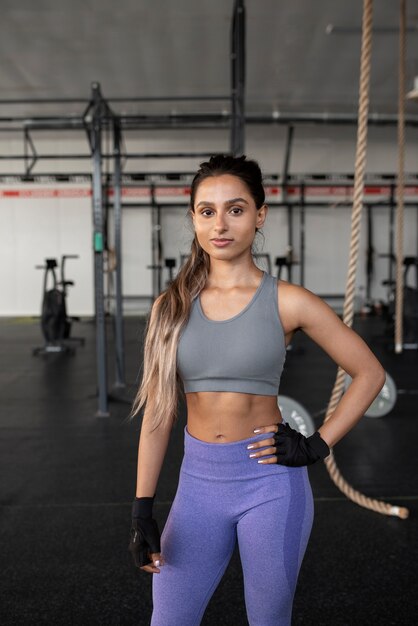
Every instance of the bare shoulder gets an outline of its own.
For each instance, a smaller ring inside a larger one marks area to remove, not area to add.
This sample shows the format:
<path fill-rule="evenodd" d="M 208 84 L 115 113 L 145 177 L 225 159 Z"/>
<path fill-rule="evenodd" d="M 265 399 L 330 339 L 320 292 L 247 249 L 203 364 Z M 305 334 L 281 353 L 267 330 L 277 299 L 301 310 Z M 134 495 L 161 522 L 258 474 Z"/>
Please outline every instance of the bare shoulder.
<path fill-rule="evenodd" d="M 339 365 L 353 377 L 360 367 L 383 371 L 377 360 L 361 337 L 345 324 L 330 306 L 326 302 L 306 288 L 280 280 L 278 284 L 278 302 L 280 315 L 285 332 L 290 333 L 297 329 L 301 329 L 316 343 Z"/>
<path fill-rule="evenodd" d="M 331 307 L 321 298 L 308 289 L 299 285 L 295 285 L 284 280 L 278 280 L 278 296 L 279 308 L 283 323 L 287 324 L 290 330 L 295 330 L 300 328 L 308 334 L 315 333 L 320 329 L 329 329 L 331 323 L 332 328 L 334 326 L 348 328 L 342 321 Z"/>
<path fill-rule="evenodd" d="M 300 328 L 304 329 L 317 319 L 322 319 L 331 317 L 339 319 L 332 309 L 320 298 L 310 291 L 302 286 L 296 285 L 284 280 L 278 280 L 278 305 L 282 322 L 288 332 Z"/>

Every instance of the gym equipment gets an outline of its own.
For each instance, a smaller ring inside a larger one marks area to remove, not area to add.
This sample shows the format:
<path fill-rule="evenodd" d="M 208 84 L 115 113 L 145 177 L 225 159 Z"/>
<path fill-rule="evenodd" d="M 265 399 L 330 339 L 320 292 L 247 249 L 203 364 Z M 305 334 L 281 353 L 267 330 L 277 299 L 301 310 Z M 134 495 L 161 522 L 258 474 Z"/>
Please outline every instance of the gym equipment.
<path fill-rule="evenodd" d="M 174 269 L 176 266 L 177 260 L 174 258 L 164 258 L 164 264 L 160 263 L 156 265 L 154 264 L 145 266 L 147 269 L 158 270 L 159 281 L 162 282 L 161 272 L 164 268 L 168 268 L 168 279 L 165 281 L 163 289 L 167 289 L 172 282 L 174 278 Z M 190 255 L 182 255 L 182 259 L 181 263 Z"/>
<path fill-rule="evenodd" d="M 403 261 L 404 270 L 402 282 L 403 284 L 403 305 L 402 309 L 403 323 L 403 349 L 418 349 L 418 257 L 414 256 L 404 256 Z M 388 306 L 386 307 L 386 311 L 388 326 L 387 333 L 393 335 L 396 319 L 396 281 L 392 280 L 383 281 L 389 288 Z M 415 288 L 407 284 L 408 280 L 408 276 L 412 267 L 415 267 Z M 396 259 L 393 254 L 390 259 L 391 265 L 396 265 Z"/>
<path fill-rule="evenodd" d="M 287 271 L 287 279 L 290 283 L 291 277 L 291 269 L 293 265 L 298 265 L 298 261 L 292 259 L 292 252 L 290 248 L 286 256 L 279 256 L 275 258 L 275 264 L 277 267 L 277 278 L 279 279 L 281 278 L 282 270 L 285 267 Z"/>
<path fill-rule="evenodd" d="M 316 431 L 315 426 L 311 417 L 307 410 L 298 402 L 292 398 L 283 395 L 279 395 L 277 401 L 284 420 L 286 422 L 293 428 L 306 437 L 311 435 Z"/>
<path fill-rule="evenodd" d="M 403 349 L 418 349 L 418 256 L 407 256 L 402 260 L 405 267 L 403 282 L 404 284 L 403 289 Z M 407 279 L 409 271 L 411 267 L 415 267 L 415 288 L 407 285 Z"/>
<path fill-rule="evenodd" d="M 354 198 L 352 213 L 349 260 L 344 304 L 343 321 L 348 327 L 352 327 L 354 312 L 355 281 L 359 250 L 361 215 L 362 210 L 367 141 L 367 131 L 369 100 L 371 45 L 372 39 L 372 0 L 363 0 L 362 36 L 359 89 L 358 126 L 355 167 L 354 188 Z M 325 464 L 330 477 L 336 486 L 351 500 L 361 506 L 382 514 L 396 516 L 406 520 L 409 514 L 408 508 L 393 505 L 367 496 L 352 487 L 341 474 L 335 460 L 332 449 L 330 454 L 325 460 Z M 344 391 L 345 371 L 339 366 L 325 417 L 324 423 L 331 418 Z M 401 0 L 400 35 L 401 48 L 404 41 L 405 33 L 405 4 Z"/>
<path fill-rule="evenodd" d="M 404 282 L 403 269 L 404 243 L 404 202 L 405 180 L 405 86 L 406 64 L 406 0 L 400 0 L 399 56 L 398 65 L 398 122 L 397 127 L 398 149 L 397 205 L 396 210 L 396 281 L 395 290 L 396 294 L 395 303 L 395 314 L 394 343 L 395 353 L 399 354 L 403 351 L 404 337 Z"/>
<path fill-rule="evenodd" d="M 74 281 L 67 281 L 65 278 L 65 263 L 67 259 L 74 259 L 79 258 L 78 255 L 63 255 L 61 259 L 60 272 L 61 281 L 58 281 L 56 270 L 58 266 L 56 259 L 52 258 L 45 259 L 45 265 L 41 266 L 35 266 L 36 269 L 44 269 L 44 274 L 42 308 L 41 315 L 41 329 L 45 342 L 44 346 L 33 348 L 32 353 L 34 356 L 52 353 L 62 353 L 75 354 L 75 349 L 72 344 L 77 343 L 84 346 L 85 339 L 77 337 L 70 337 L 71 329 L 71 325 L 73 321 L 79 321 L 79 317 L 69 317 L 67 313 L 66 302 L 68 287 L 74 285 Z M 51 276 L 52 282 L 52 288 L 48 289 L 48 280 Z"/>
<path fill-rule="evenodd" d="M 165 258 L 165 267 L 168 268 L 169 276 L 168 281 L 166 281 L 166 287 L 170 287 L 168 286 L 173 282 L 174 278 L 174 276 L 173 271 L 176 266 L 176 259 L 174 258 Z"/>
<path fill-rule="evenodd" d="M 390 413 L 396 404 L 397 396 L 397 387 L 392 377 L 386 372 L 386 381 L 381 391 L 365 413 L 365 416 L 372 418 L 377 418 L 382 417 Z M 346 391 L 352 380 L 351 378 L 347 373 L 345 383 L 345 389 Z"/>

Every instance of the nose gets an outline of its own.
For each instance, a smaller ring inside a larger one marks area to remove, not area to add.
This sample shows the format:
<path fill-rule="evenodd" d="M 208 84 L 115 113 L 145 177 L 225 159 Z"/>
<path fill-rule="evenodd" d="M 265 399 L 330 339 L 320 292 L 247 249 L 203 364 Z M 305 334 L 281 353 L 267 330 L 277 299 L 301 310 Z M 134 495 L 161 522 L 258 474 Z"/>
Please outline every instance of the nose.
<path fill-rule="evenodd" d="M 215 231 L 218 233 L 224 232 L 227 228 L 226 224 L 225 217 L 222 213 L 218 213 L 216 218 L 215 227 Z"/>

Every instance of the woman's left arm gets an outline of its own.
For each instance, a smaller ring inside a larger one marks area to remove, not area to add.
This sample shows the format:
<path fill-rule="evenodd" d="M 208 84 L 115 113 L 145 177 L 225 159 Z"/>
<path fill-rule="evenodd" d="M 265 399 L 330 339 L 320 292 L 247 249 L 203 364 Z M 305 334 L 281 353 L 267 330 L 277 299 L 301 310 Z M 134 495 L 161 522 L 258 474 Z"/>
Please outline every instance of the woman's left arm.
<path fill-rule="evenodd" d="M 346 372 L 351 376 L 352 381 L 330 418 L 319 429 L 320 435 L 331 448 L 351 430 L 364 414 L 384 385 L 386 375 L 384 369 L 362 338 L 345 324 L 325 302 L 308 290 L 291 284 L 287 285 L 288 296 L 283 300 L 287 302 L 286 307 L 288 311 L 285 315 L 292 320 L 290 325 L 302 330 L 316 343 Z"/>

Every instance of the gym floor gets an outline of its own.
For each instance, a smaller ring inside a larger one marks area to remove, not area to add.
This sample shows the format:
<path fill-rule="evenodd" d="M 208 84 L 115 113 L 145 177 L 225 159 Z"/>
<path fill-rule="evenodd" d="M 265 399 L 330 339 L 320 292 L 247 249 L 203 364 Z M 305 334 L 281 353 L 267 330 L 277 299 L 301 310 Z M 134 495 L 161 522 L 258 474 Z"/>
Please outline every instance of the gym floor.
<path fill-rule="evenodd" d="M 151 613 L 151 575 L 134 570 L 128 550 L 131 503 L 135 490 L 137 449 L 140 421 L 127 422 L 128 404 L 111 402 L 111 418 L 96 418 L 96 384 L 94 324 L 87 321 L 79 323 L 72 334 L 86 336 L 86 346 L 78 348 L 75 356 L 32 357 L 31 348 L 42 343 L 37 320 L 1 320 L 0 335 L 3 348 L 0 355 L 1 429 L 1 505 L 0 534 L 2 559 L 0 624 L 8 625 L 148 626 Z M 417 508 L 418 486 L 416 443 L 417 431 L 418 351 L 408 351 L 396 356 L 391 350 L 380 318 L 355 321 L 355 329 L 364 337 L 398 385 L 398 400 L 392 413 L 380 418 L 364 418 L 335 449 L 336 462 L 350 483 L 364 493 L 410 509 L 410 517 L 406 521 L 374 513 L 348 501 L 331 482 L 323 463 L 309 469 L 315 500 L 314 527 L 302 567 L 294 605 L 293 624 L 308 626 L 415 625 L 418 606 Z M 320 426 L 335 375 L 335 367 L 328 357 L 304 335 L 297 336 L 288 354 L 280 392 L 301 402 Z M 239 626 L 247 624 L 238 549 L 207 608 L 202 626 Z M 175 494 L 183 451 L 184 405 L 174 429 L 157 490 L 155 514 L 162 529 Z M 137 384 L 144 320 L 126 319 L 127 374 L 131 395 Z M 111 325 L 109 321 L 109 380 L 113 379 Z M 275 558 L 266 545 L 266 560 Z"/>

